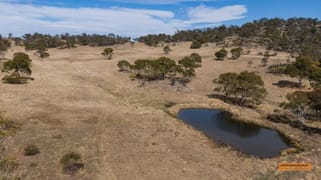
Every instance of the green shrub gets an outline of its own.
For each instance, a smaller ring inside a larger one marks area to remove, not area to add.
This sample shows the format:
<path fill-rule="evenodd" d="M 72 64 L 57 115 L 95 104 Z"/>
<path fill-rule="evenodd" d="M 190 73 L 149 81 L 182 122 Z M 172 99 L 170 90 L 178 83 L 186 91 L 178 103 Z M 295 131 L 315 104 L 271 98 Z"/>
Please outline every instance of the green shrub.
<path fill-rule="evenodd" d="M 235 48 L 231 50 L 232 58 L 233 59 L 238 59 L 241 55 L 243 51 L 243 49 L 241 48 Z"/>
<path fill-rule="evenodd" d="M 164 53 L 167 54 L 172 50 L 170 48 L 167 44 L 163 49 Z"/>
<path fill-rule="evenodd" d="M 216 52 L 215 55 L 218 61 L 219 60 L 224 60 L 227 56 L 227 52 L 223 47 L 222 49 Z"/>
<path fill-rule="evenodd" d="M 202 47 L 202 43 L 196 40 L 197 41 L 193 41 L 190 47 L 190 49 L 198 49 Z"/>
<path fill-rule="evenodd" d="M 37 146 L 33 144 L 29 144 L 31 145 L 27 145 L 24 149 L 24 155 L 27 156 L 33 156 L 39 153 L 40 153 L 40 152 Z"/>
<path fill-rule="evenodd" d="M 45 50 L 38 50 L 37 53 L 38 53 L 40 58 L 46 58 L 50 56 L 50 54 Z"/>
<path fill-rule="evenodd" d="M 274 74 L 285 74 L 286 72 L 287 64 L 275 64 L 277 65 L 272 65 L 268 67 L 268 72 Z"/>
<path fill-rule="evenodd" d="M 80 154 L 75 152 L 71 152 L 66 154 L 61 158 L 61 160 L 60 161 L 63 166 L 63 169 L 64 173 L 70 174 L 73 175 L 79 171 L 79 170 L 84 168 L 84 163 L 83 165 L 82 159 Z"/>
<path fill-rule="evenodd" d="M 113 55 L 114 50 L 111 48 L 105 48 L 103 52 L 101 54 L 105 56 L 109 59 L 111 59 Z"/>
<path fill-rule="evenodd" d="M 125 60 L 120 60 L 122 61 L 119 61 L 117 65 L 119 69 L 119 71 L 129 71 L 130 70 L 130 66 L 131 66 L 129 62 Z"/>

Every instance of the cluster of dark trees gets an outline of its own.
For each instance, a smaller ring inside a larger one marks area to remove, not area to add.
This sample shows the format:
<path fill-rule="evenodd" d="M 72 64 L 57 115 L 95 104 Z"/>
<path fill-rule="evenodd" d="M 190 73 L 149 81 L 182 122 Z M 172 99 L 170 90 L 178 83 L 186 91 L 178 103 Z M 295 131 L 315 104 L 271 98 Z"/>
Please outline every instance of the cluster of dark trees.
<path fill-rule="evenodd" d="M 291 18 L 286 20 L 278 18 L 268 19 L 263 17 L 262 19 L 247 23 L 241 26 L 231 26 L 227 27 L 223 25 L 218 27 L 212 28 L 179 31 L 172 35 L 161 34 L 157 35 L 150 35 L 139 37 L 137 40 L 148 45 L 156 45 L 161 42 L 196 41 L 202 43 L 213 42 L 217 43 L 222 42 L 228 37 L 236 37 L 233 41 L 235 46 L 246 46 L 252 43 L 265 46 L 267 49 L 285 51 L 292 53 L 296 53 L 309 56 L 316 60 L 321 60 L 321 21 L 317 19 L 305 18 Z"/>
<path fill-rule="evenodd" d="M 91 46 L 105 46 L 118 44 L 122 44 L 126 43 L 130 41 L 130 37 L 123 37 L 112 34 L 104 35 L 99 35 L 95 34 L 89 35 L 90 34 L 73 35 L 67 34 L 69 33 L 54 36 L 46 34 L 35 33 L 33 34 L 26 34 L 21 38 L 14 38 L 15 41 L 17 45 L 21 45 L 23 44 L 25 46 L 26 50 L 41 50 L 49 48 L 70 48 L 78 46 L 76 45 Z"/>
<path fill-rule="evenodd" d="M 304 122 L 305 118 L 309 115 L 309 119 L 320 119 L 321 115 L 321 69 L 320 64 L 314 61 L 310 58 L 306 56 L 297 57 L 295 62 L 287 65 L 284 70 L 284 74 L 297 78 L 299 87 L 304 87 L 302 82 L 303 78 L 308 78 L 313 89 L 312 91 L 295 91 L 297 92 L 287 94 L 288 101 L 281 103 L 281 107 L 289 110 L 296 116 L 299 121 Z"/>
<path fill-rule="evenodd" d="M 133 65 L 127 61 L 123 60 L 118 62 L 118 66 L 120 71 L 125 71 L 133 73 L 135 78 L 142 80 L 142 85 L 144 85 L 146 81 L 163 80 L 168 79 L 171 81 L 171 85 L 175 85 L 176 81 L 184 85 L 189 82 L 194 75 L 195 77 L 195 69 L 202 66 L 201 65 L 202 60 L 201 56 L 196 53 L 193 53 L 189 56 L 187 56 L 178 61 L 177 64 L 175 60 L 165 57 L 161 57 L 155 60 L 147 59 L 139 59 L 135 61 Z"/>

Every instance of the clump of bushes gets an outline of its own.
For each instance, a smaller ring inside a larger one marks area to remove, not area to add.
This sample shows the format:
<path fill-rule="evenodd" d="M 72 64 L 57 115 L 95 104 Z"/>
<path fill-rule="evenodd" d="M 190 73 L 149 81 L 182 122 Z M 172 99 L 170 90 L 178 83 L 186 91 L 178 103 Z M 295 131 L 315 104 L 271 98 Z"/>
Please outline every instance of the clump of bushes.
<path fill-rule="evenodd" d="M 111 59 L 113 55 L 114 50 L 111 48 L 105 48 L 103 52 L 101 54 L 108 58 L 109 59 Z"/>
<path fill-rule="evenodd" d="M 240 48 L 237 48 L 231 49 L 232 59 L 238 59 L 241 55 L 243 53 L 243 49 L 239 47 Z"/>
<path fill-rule="evenodd" d="M 223 47 L 222 49 L 216 52 L 215 55 L 218 61 L 219 60 L 223 60 L 227 57 L 227 53 L 228 53 Z"/>
<path fill-rule="evenodd" d="M 80 154 L 75 152 L 71 152 L 66 154 L 61 158 L 60 162 L 63 166 L 63 171 L 68 174 L 73 175 L 79 171 L 79 170 L 84 168 L 84 163 L 82 162 L 82 158 Z"/>
<path fill-rule="evenodd" d="M 130 71 L 130 68 L 131 66 L 129 62 L 125 60 L 120 60 L 122 61 L 119 61 L 117 65 L 119 69 L 119 71 Z"/>
<path fill-rule="evenodd" d="M 167 44 L 163 49 L 164 53 L 167 54 L 172 50 L 170 48 Z"/>
<path fill-rule="evenodd" d="M 268 67 L 268 72 L 274 74 L 285 74 L 286 72 L 287 66 L 289 65 L 285 64 L 274 64 L 276 65 L 272 65 Z"/>
<path fill-rule="evenodd" d="M 200 41 L 194 40 L 196 41 L 193 41 L 190 47 L 190 49 L 198 49 L 202 47 L 202 43 Z"/>
<path fill-rule="evenodd" d="M 37 52 L 40 58 L 46 58 L 50 56 L 50 54 L 46 51 L 48 50 L 44 49 L 42 50 L 38 50 Z"/>
<path fill-rule="evenodd" d="M 40 153 L 40 152 L 37 146 L 33 144 L 31 144 L 27 145 L 24 149 L 24 155 L 27 156 L 33 156 Z"/>

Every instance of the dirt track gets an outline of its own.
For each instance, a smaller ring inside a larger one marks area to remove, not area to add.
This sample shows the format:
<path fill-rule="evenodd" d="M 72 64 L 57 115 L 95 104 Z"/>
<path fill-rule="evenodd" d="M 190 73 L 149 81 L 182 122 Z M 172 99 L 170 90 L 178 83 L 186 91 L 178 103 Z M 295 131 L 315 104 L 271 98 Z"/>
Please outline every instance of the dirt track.
<path fill-rule="evenodd" d="M 129 80 L 129 74 L 118 72 L 117 67 L 117 62 L 124 59 L 132 62 L 139 58 L 157 58 L 163 55 L 162 48 L 153 48 L 138 44 L 132 47 L 128 44 L 115 47 L 115 54 L 113 59 L 109 61 L 100 55 L 103 48 L 80 47 L 66 50 L 50 49 L 50 58 L 42 60 L 28 52 L 32 60 L 32 76 L 36 79 L 25 85 L 8 85 L 0 83 L 0 110 L 7 116 L 23 125 L 15 136 L 9 138 L 5 140 L 6 155 L 16 157 L 19 163 L 19 167 L 13 175 L 20 176 L 24 179 L 178 179 L 249 179 L 263 177 L 274 179 L 275 176 L 294 179 L 298 178 L 316 179 L 320 178 L 321 147 L 320 143 L 321 137 L 317 135 L 309 136 L 283 125 L 280 127 L 298 139 L 304 139 L 307 152 L 295 155 L 264 160 L 244 155 L 228 147 L 214 143 L 201 133 L 163 112 L 165 102 L 186 103 L 209 103 L 218 101 L 207 97 L 212 91 L 214 87 L 212 80 L 222 73 L 232 71 L 239 72 L 243 70 L 257 71 L 263 78 L 269 93 L 265 102 L 258 108 L 261 113 L 249 111 L 248 117 L 267 123 L 265 119 L 255 119 L 261 115 L 272 112 L 276 108 L 278 103 L 284 101 L 285 94 L 295 90 L 280 88 L 271 84 L 280 80 L 289 78 L 276 76 L 265 73 L 265 68 L 260 66 L 261 57 L 257 55 L 258 50 L 252 49 L 250 55 L 243 56 L 238 60 L 214 61 L 212 54 L 220 48 L 211 45 L 197 50 L 188 49 L 189 43 L 182 43 L 178 46 L 172 47 L 173 51 L 168 56 L 177 60 L 193 52 L 199 53 L 203 58 L 202 67 L 196 71 L 196 76 L 184 91 L 176 91 L 177 87 L 170 86 L 168 82 L 147 83 L 145 87 L 139 87 L 139 82 Z M 86 168 L 74 177 L 62 174 L 60 159 L 64 154 L 72 150 L 82 154 Z M 277 170 L 277 163 L 284 160 L 313 162 L 315 168 L 312 173 L 280 174 Z M 23 149 L 26 145 L 34 143 L 39 146 L 41 152 L 38 156 L 28 157 L 23 156 Z M 288 55 L 280 52 L 277 57 L 272 57 L 269 64 L 285 61 Z M 14 51 L 25 51 L 20 47 L 14 47 L 13 51 L 6 52 L 6 57 L 11 58 Z M 255 63 L 251 67 L 247 66 L 250 59 Z M 30 162 L 37 163 L 37 167 L 31 167 Z"/>

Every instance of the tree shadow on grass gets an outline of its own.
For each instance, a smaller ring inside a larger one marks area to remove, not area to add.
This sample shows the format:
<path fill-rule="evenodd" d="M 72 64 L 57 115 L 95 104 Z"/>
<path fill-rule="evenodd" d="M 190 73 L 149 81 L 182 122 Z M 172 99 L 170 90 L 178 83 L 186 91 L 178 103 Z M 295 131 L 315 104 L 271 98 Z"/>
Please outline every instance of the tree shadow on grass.
<path fill-rule="evenodd" d="M 281 88 L 300 88 L 300 87 L 299 83 L 291 81 L 285 80 L 281 80 L 276 83 L 273 83 L 273 85 L 275 85 Z"/>
<path fill-rule="evenodd" d="M 227 97 L 221 94 L 218 94 L 215 93 L 207 95 L 208 98 L 218 99 L 223 101 L 229 104 L 235 105 L 243 107 L 251 108 L 252 109 L 256 109 L 256 106 L 254 102 L 247 100 L 243 103 L 245 104 L 240 105 L 239 102 L 239 98 L 233 97 Z"/>

